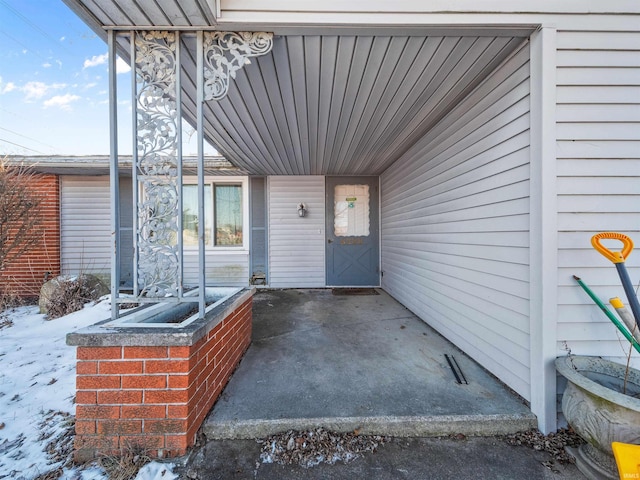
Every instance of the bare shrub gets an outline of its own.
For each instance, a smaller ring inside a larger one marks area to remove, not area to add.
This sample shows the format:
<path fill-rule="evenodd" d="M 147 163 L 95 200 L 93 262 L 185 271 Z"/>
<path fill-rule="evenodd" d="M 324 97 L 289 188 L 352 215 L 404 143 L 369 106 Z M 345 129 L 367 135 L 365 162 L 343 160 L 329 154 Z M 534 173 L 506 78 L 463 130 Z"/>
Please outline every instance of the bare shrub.
<path fill-rule="evenodd" d="M 96 299 L 95 288 L 89 283 L 84 275 L 80 275 L 69 279 L 61 279 L 53 293 L 49 299 L 49 304 L 47 313 L 50 320 L 64 316 L 82 309 L 86 303 Z"/>
<path fill-rule="evenodd" d="M 31 188 L 35 174 L 29 166 L 8 166 L 5 160 L 0 161 L 0 272 L 10 263 L 15 261 L 35 244 L 40 241 L 40 236 L 33 233 L 42 222 L 39 210 L 41 199 Z"/>
<path fill-rule="evenodd" d="M 12 289 L 10 288 L 2 288 L 0 291 L 0 314 L 5 310 L 20 306 L 24 304 L 25 300 Z"/>

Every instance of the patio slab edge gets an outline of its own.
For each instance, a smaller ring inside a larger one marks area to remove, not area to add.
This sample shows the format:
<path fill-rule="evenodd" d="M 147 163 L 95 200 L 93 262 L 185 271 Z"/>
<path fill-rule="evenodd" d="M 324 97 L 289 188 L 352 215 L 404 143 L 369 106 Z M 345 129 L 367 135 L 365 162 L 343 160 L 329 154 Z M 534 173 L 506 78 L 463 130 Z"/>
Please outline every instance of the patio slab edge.
<path fill-rule="evenodd" d="M 401 416 L 353 417 L 261 419 L 238 420 L 219 422 L 206 420 L 202 427 L 204 435 L 210 440 L 264 438 L 274 434 L 292 430 L 304 430 L 322 427 L 331 431 L 342 432 L 358 431 L 361 435 L 379 435 L 397 437 L 437 437 L 460 433 L 469 436 L 485 436 L 504 435 L 537 428 L 537 419 L 533 413 L 519 414 L 467 415 Z"/>

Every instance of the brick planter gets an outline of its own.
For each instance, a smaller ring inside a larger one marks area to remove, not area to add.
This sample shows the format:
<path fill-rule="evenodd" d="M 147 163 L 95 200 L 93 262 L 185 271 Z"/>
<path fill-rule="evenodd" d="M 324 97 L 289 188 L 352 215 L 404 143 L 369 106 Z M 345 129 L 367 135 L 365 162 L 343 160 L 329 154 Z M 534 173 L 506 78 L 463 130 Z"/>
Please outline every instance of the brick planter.
<path fill-rule="evenodd" d="M 100 455 L 117 455 L 130 449 L 143 449 L 147 454 L 158 457 L 182 456 L 194 444 L 197 431 L 220 394 L 250 343 L 252 322 L 252 290 L 238 293 L 210 312 L 205 319 L 196 321 L 184 328 L 156 328 L 132 327 L 103 329 L 100 324 L 68 335 L 66 343 L 77 346 L 77 371 L 75 456 L 77 460 L 84 461 Z"/>

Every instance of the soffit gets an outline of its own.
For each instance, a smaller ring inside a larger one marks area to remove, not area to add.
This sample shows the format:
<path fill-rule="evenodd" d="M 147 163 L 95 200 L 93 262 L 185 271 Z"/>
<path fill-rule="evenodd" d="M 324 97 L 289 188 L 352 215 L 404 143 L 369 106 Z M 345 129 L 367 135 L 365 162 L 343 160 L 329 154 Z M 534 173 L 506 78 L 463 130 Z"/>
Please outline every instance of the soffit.
<path fill-rule="evenodd" d="M 523 42 L 523 31 L 475 28 L 467 31 L 459 27 L 420 35 L 275 35 L 272 52 L 257 58 L 238 72 L 225 99 L 205 103 L 205 136 L 234 165 L 252 174 L 263 175 L 301 174 L 340 175 L 376 175 L 383 172 L 441 119 Z M 118 0 L 64 0 L 92 26 L 186 27 L 209 26 L 213 23 L 212 10 L 206 11 L 203 0 L 139 0 L 126 2 Z M 195 35 L 185 33 L 182 77 L 184 112 L 190 122 L 194 124 L 196 100 Z M 118 40 L 126 57 L 128 37 Z"/>

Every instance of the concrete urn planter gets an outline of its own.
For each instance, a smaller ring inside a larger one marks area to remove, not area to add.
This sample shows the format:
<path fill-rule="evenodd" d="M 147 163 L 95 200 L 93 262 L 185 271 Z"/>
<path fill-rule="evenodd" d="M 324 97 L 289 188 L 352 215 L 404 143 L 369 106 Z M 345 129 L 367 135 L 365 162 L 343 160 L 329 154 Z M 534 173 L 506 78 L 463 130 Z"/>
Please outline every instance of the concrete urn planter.
<path fill-rule="evenodd" d="M 567 421 L 573 428 L 587 443 L 577 449 L 568 449 L 576 458 L 576 466 L 588 479 L 619 479 L 618 472 L 611 447 L 613 441 L 636 444 L 640 444 L 640 371 L 633 369 L 629 371 L 626 394 L 622 393 L 626 367 L 597 357 L 583 356 L 559 357 L 556 361 L 557 371 L 568 380 L 567 386 L 562 398 L 562 411 Z"/>

